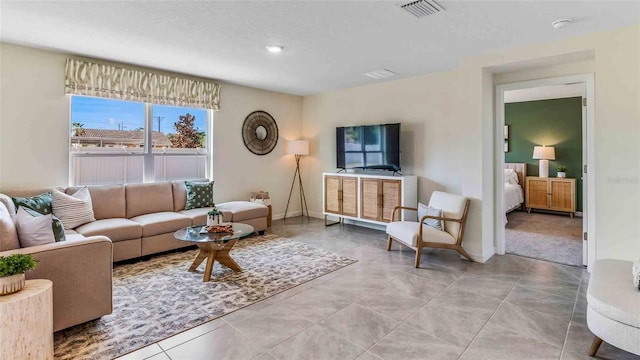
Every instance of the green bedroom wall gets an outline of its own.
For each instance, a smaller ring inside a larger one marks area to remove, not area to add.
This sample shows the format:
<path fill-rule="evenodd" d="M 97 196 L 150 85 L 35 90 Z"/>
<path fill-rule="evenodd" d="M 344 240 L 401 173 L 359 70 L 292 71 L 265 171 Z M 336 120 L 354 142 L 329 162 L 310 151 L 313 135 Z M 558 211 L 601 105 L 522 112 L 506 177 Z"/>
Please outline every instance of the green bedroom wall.
<path fill-rule="evenodd" d="M 509 127 L 509 152 L 505 152 L 505 162 L 527 163 L 527 176 L 538 176 L 538 160 L 532 159 L 533 149 L 536 145 L 555 146 L 556 160 L 549 160 L 549 177 L 555 177 L 557 173 L 556 168 L 560 165 L 567 165 L 567 178 L 576 178 L 577 211 L 582 211 L 582 181 L 580 180 L 582 163 L 582 112 L 581 97 L 566 98 L 510 103 L 505 104 L 505 122 Z"/>

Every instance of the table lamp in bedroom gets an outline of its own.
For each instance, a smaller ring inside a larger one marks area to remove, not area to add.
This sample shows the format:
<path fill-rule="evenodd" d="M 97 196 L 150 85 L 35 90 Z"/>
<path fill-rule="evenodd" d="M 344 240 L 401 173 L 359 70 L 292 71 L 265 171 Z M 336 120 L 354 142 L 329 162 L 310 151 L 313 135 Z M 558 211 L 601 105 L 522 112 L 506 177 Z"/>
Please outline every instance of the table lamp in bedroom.
<path fill-rule="evenodd" d="M 539 159 L 539 178 L 547 178 L 549 175 L 549 160 L 555 160 L 555 148 L 551 146 L 550 147 L 542 146 L 534 146 L 533 159 Z"/>

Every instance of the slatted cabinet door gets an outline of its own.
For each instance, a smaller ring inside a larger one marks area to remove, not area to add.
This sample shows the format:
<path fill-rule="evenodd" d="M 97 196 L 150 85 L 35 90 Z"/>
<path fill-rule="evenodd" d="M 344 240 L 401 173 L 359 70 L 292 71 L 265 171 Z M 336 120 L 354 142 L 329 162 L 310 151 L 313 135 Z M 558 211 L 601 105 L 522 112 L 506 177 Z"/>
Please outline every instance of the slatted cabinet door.
<path fill-rule="evenodd" d="M 549 209 L 556 211 L 564 211 L 572 213 L 575 212 L 575 179 L 549 179 L 550 194 Z"/>
<path fill-rule="evenodd" d="M 381 205 L 381 217 L 379 220 L 386 222 L 391 222 L 392 218 L 392 214 L 395 207 L 401 205 L 401 191 L 402 185 L 400 180 L 381 180 L 381 191 L 380 198 L 382 202 Z"/>
<path fill-rule="evenodd" d="M 548 186 L 547 179 L 543 178 L 527 177 L 526 182 L 526 195 L 527 193 L 526 202 L 526 206 L 529 210 L 532 208 L 548 208 Z"/>
<path fill-rule="evenodd" d="M 374 220 L 379 220 L 381 211 L 380 209 L 379 192 L 379 184 L 380 180 L 367 178 L 361 178 L 361 218 L 365 219 Z"/>
<path fill-rule="evenodd" d="M 338 214 L 342 214 L 340 195 L 341 191 L 341 177 L 337 176 L 325 176 L 325 212 L 328 212 Z"/>
<path fill-rule="evenodd" d="M 342 214 L 344 215 L 356 217 L 358 216 L 358 208 L 357 199 L 358 183 L 357 178 L 346 177 L 342 177 L 341 189 L 342 195 Z"/>

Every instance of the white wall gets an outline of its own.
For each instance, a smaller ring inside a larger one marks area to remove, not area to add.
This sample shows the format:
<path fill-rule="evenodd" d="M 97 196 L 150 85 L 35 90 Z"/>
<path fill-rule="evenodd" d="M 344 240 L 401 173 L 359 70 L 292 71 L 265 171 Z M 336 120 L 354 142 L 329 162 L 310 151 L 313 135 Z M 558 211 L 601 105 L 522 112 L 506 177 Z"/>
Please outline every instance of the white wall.
<path fill-rule="evenodd" d="M 464 247 L 479 260 L 485 260 L 495 252 L 493 168 L 494 128 L 494 85 L 500 83 L 594 71 L 596 80 L 596 110 L 597 210 L 597 257 L 634 259 L 640 252 L 640 122 L 640 25 L 465 59 L 459 70 L 432 74 L 306 96 L 303 103 L 303 133 L 313 144 L 311 156 L 305 159 L 305 170 L 313 195 L 309 205 L 312 212 L 321 213 L 321 172 L 335 168 L 335 126 L 398 121 L 403 123 L 403 171 L 419 175 L 419 201 L 426 202 L 434 189 L 463 193 L 472 199 Z"/>
<path fill-rule="evenodd" d="M 64 94 L 64 76 L 65 54 L 0 43 L 0 192 L 48 188 L 54 186 L 65 186 L 69 184 L 69 97 Z M 221 93 L 221 111 L 214 112 L 214 173 L 216 202 L 248 199 L 249 191 L 268 190 L 273 198 L 274 217 L 283 214 L 289 192 L 290 180 L 295 168 L 293 158 L 283 156 L 286 139 L 299 138 L 301 131 L 302 97 L 289 95 L 223 83 Z M 273 152 L 265 156 L 258 156 L 249 152 L 242 143 L 241 128 L 245 117 L 254 110 L 266 110 L 276 119 L 280 133 L 279 143 Z M 293 214 L 300 212 L 299 202 L 292 200 Z"/>

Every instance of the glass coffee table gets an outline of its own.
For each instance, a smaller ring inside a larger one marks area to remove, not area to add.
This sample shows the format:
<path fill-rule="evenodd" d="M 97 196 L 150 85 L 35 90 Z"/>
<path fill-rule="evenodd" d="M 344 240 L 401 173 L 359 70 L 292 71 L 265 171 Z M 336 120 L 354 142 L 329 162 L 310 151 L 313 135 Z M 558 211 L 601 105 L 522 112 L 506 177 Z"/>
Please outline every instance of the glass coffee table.
<path fill-rule="evenodd" d="M 238 239 L 250 235 L 254 232 L 254 228 L 250 225 L 239 223 L 233 223 L 233 232 L 225 233 L 200 233 L 204 225 L 186 227 L 175 232 L 174 236 L 176 239 L 196 244 L 199 248 L 199 252 L 189 270 L 194 273 L 197 268 L 206 258 L 207 261 L 203 281 L 206 282 L 210 280 L 213 267 L 215 261 L 237 272 L 242 271 L 241 267 L 232 259 L 229 253 Z"/>

